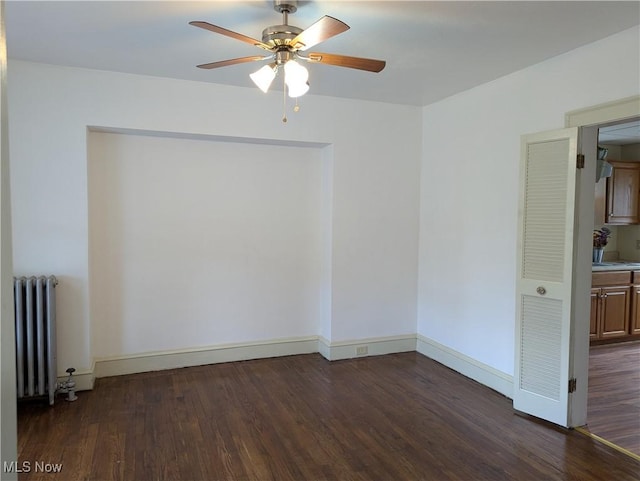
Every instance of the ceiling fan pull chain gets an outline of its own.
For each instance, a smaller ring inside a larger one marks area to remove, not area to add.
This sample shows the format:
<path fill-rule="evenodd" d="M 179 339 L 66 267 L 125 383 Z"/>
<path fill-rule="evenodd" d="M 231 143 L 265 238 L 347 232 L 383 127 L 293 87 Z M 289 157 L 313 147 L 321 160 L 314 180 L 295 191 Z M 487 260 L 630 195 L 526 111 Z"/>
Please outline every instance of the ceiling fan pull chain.
<path fill-rule="evenodd" d="M 285 123 L 287 122 L 286 111 L 286 84 L 285 79 L 283 74 L 283 115 L 282 122 Z"/>

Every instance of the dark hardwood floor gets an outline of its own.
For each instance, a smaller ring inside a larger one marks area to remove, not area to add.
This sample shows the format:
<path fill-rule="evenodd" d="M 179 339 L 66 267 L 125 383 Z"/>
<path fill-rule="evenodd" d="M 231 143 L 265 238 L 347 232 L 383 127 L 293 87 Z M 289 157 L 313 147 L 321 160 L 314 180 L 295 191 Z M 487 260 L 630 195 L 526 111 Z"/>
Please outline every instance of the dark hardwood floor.
<path fill-rule="evenodd" d="M 640 456 L 640 340 L 626 343 L 604 345 L 591 347 L 589 358 L 589 386 L 588 390 L 587 427 L 589 431 L 611 442 Z"/>
<path fill-rule="evenodd" d="M 79 393 L 79 400 L 69 404 L 61 398 L 52 408 L 38 403 L 22 404 L 19 409 L 19 462 L 63 463 L 61 474 L 21 473 L 20 480 L 310 480 L 639 480 L 640 462 L 575 431 L 565 430 L 513 412 L 511 400 L 415 352 L 350 360 L 330 362 L 315 354 L 222 364 L 99 379 L 93 391 Z"/>

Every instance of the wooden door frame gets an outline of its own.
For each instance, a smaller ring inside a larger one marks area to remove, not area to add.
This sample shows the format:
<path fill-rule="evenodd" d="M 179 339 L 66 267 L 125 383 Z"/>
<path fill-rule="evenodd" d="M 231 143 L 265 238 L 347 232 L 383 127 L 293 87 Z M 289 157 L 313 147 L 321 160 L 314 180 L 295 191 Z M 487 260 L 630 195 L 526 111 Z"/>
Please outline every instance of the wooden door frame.
<path fill-rule="evenodd" d="M 565 127 L 581 127 L 584 150 L 586 168 L 578 175 L 576 213 L 575 249 L 574 276 L 574 291 L 572 297 L 571 341 L 570 364 L 570 376 L 578 380 L 575 392 L 569 397 L 569 427 L 584 426 L 587 420 L 588 375 L 589 355 L 589 330 L 587 324 L 589 320 L 591 277 L 591 257 L 595 180 L 595 152 L 590 152 L 589 147 L 593 142 L 593 135 L 597 136 L 597 128 L 606 124 L 622 122 L 640 116 L 640 95 L 638 95 L 565 113 Z"/>

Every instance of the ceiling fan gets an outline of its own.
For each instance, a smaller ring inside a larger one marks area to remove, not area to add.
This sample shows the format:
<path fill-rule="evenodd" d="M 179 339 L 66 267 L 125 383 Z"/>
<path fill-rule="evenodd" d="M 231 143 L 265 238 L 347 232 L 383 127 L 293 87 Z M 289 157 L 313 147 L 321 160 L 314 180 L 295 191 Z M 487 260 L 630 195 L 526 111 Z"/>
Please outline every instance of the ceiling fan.
<path fill-rule="evenodd" d="M 344 32 L 350 28 L 347 24 L 330 16 L 323 17 L 305 30 L 288 24 L 288 15 L 296 12 L 298 0 L 274 0 L 274 9 L 283 15 L 282 25 L 270 26 L 263 30 L 261 41 L 204 21 L 193 21 L 188 23 L 194 26 L 236 39 L 255 46 L 270 53 L 265 56 L 250 56 L 202 64 L 196 67 L 207 69 L 211 69 L 249 62 L 271 60 L 273 61 L 249 76 L 262 91 L 267 92 L 278 71 L 282 67 L 285 72 L 285 83 L 290 97 L 299 97 L 309 91 L 308 70 L 295 60 L 313 63 L 319 63 L 374 72 L 380 72 L 386 65 L 386 61 L 333 54 L 315 52 L 305 53 L 308 49 L 339 34 Z"/>

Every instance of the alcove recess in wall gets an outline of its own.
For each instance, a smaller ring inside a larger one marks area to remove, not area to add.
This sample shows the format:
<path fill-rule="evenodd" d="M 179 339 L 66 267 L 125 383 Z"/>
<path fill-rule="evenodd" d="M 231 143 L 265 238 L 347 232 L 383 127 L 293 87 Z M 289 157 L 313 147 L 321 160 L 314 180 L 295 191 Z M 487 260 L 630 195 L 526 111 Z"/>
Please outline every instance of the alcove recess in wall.
<path fill-rule="evenodd" d="M 201 347 L 318 335 L 326 278 L 326 208 L 328 204 L 322 150 L 317 144 L 310 147 L 212 139 L 179 138 L 90 131 L 88 154 L 90 273 L 90 309 L 93 355 L 99 359 L 153 352 L 195 349 Z"/>
<path fill-rule="evenodd" d="M 628 225 L 612 225 L 606 224 L 608 228 L 612 231 L 612 235 L 605 249 L 604 255 L 604 259 L 609 261 L 619 259 L 640 261 L 640 250 L 638 242 L 640 239 L 640 224 Z M 600 145 L 608 150 L 607 160 L 615 162 L 629 162 L 640 163 L 640 143 L 617 145 L 601 143 Z M 596 204 L 594 221 L 595 229 L 605 225 L 605 214 L 607 190 L 607 178 L 602 178 L 596 185 L 596 191 L 595 200 Z"/>

